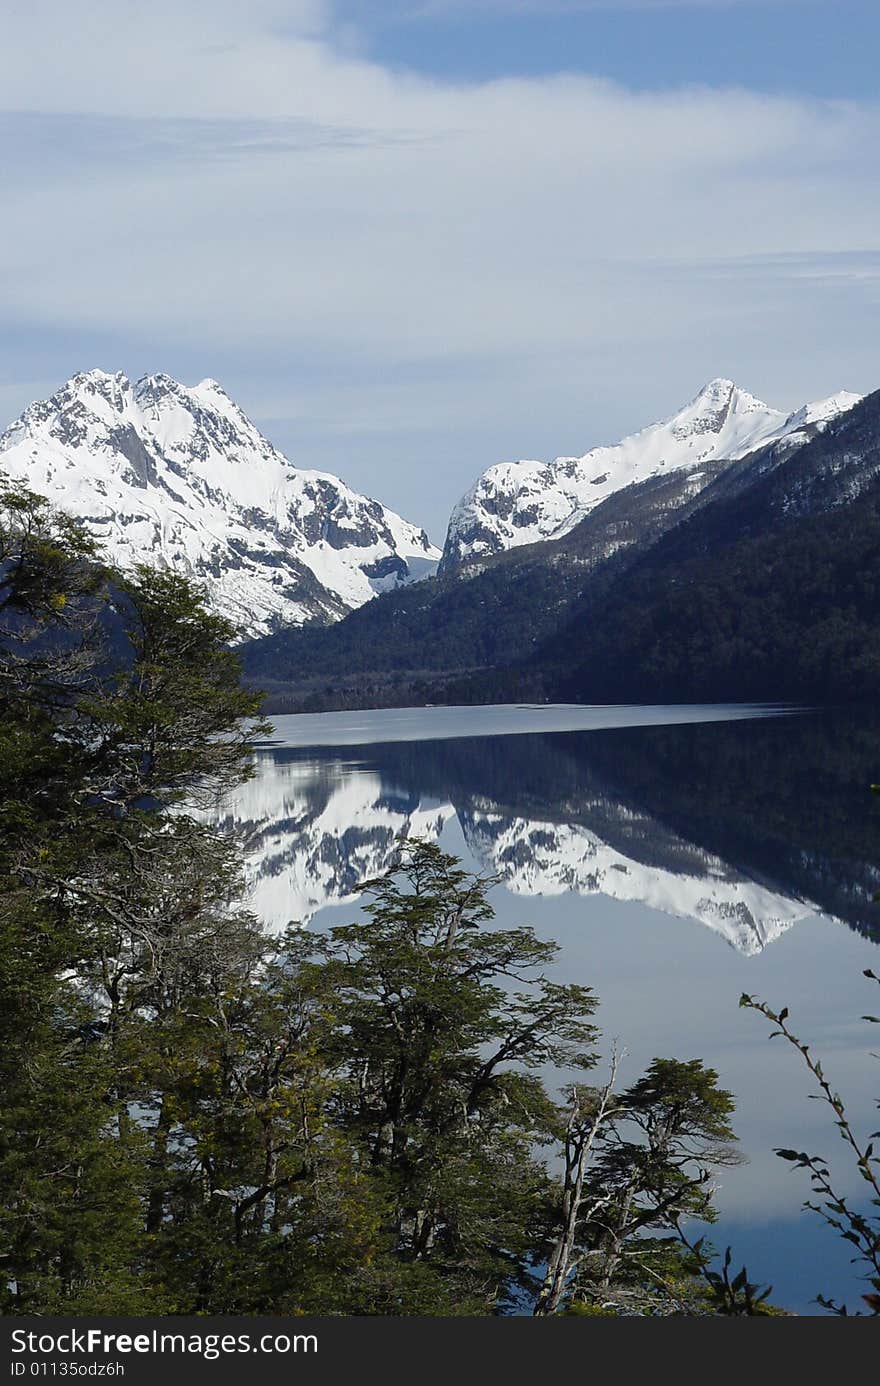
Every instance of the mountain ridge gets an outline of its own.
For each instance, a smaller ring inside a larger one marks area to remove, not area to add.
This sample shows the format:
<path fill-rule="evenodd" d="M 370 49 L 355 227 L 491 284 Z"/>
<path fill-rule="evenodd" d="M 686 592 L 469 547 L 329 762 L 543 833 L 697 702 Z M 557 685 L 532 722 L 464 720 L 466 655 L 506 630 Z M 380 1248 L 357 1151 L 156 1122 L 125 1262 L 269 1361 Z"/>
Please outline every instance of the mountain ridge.
<path fill-rule="evenodd" d="M 440 569 L 447 572 L 469 560 L 527 544 L 561 537 L 610 496 L 625 487 L 685 468 L 695 470 L 702 464 L 736 461 L 773 442 L 795 448 L 859 401 L 860 395 L 844 390 L 787 414 L 763 403 L 729 378 L 720 377 L 708 382 L 690 402 L 667 418 L 642 429 L 614 444 L 594 447 L 581 457 L 559 457 L 548 463 L 529 461 L 499 463 L 487 469 L 456 505 L 451 516 Z"/>
<path fill-rule="evenodd" d="M 133 384 L 124 374 L 93 370 L 74 375 L 47 400 L 34 402 L 0 437 L 0 474 L 41 494 L 84 521 L 111 560 L 126 568 L 136 561 L 154 561 L 208 583 L 217 609 L 251 638 L 284 625 L 333 622 L 381 591 L 430 574 L 440 556 L 423 531 L 377 501 L 355 492 L 332 474 L 297 467 L 267 440 L 213 378 L 187 388 L 168 374 L 145 375 Z"/>
<path fill-rule="evenodd" d="M 549 488 L 536 520 L 526 487 L 515 536 L 504 533 L 495 552 L 479 552 L 479 542 L 431 575 L 437 555 L 424 532 L 329 474 L 297 468 L 266 439 L 213 378 L 189 387 L 162 373 L 132 381 L 97 369 L 74 376 L 50 398 L 33 403 L 0 438 L 0 474 L 29 486 L 84 520 L 117 565 L 151 560 L 199 578 L 246 638 L 241 648 L 247 679 L 269 689 L 272 710 L 529 699 L 679 701 L 707 694 L 705 658 L 695 681 L 681 650 L 691 641 L 680 587 L 701 583 L 713 600 L 692 605 L 699 621 L 737 629 L 737 600 L 724 604 L 715 572 L 731 545 L 758 542 L 752 564 L 771 572 L 777 532 L 792 571 L 803 567 L 791 524 L 803 520 L 803 544 L 836 574 L 828 602 L 806 572 L 793 592 L 785 572 L 774 577 L 791 609 L 754 590 L 735 563 L 728 580 L 741 585 L 748 637 L 769 667 L 780 667 L 760 628 L 764 607 L 788 657 L 797 642 L 782 629 L 795 612 L 803 640 L 802 593 L 809 590 L 828 617 L 822 629 L 838 648 L 848 620 L 864 635 L 869 585 L 847 568 L 846 527 L 833 513 L 850 506 L 863 565 L 872 569 L 872 491 L 880 481 L 880 393 L 862 399 L 845 390 L 784 415 L 725 378 L 710 381 L 683 410 L 613 446 L 557 462 L 569 491 Z M 734 688 L 715 687 L 714 696 L 800 696 L 785 667 L 780 690 L 736 672 Z M 611 463 L 585 503 L 574 492 L 602 458 Z M 527 464 L 501 464 L 497 475 L 518 483 Z M 842 615 L 834 606 L 836 589 L 847 591 L 861 589 Z M 715 649 L 718 635 L 706 627 L 700 648 Z M 872 678 L 863 659 L 857 671 L 862 692 Z M 547 522 L 552 533 L 527 543 L 524 538 Z M 716 652 L 719 669 L 732 669 L 727 648 Z"/>
<path fill-rule="evenodd" d="M 880 680 L 872 671 L 876 526 L 874 495 L 880 479 L 880 395 L 877 391 L 843 413 L 765 444 L 734 464 L 722 459 L 677 469 L 615 491 L 563 536 L 476 559 L 417 588 L 380 599 L 331 630 L 279 636 L 243 650 L 247 675 L 271 694 L 270 710 L 283 711 L 438 702 L 563 701 L 612 702 L 865 697 Z M 744 548 L 728 576 L 722 574 L 726 551 L 736 543 L 758 545 L 754 554 Z M 807 593 L 822 616 L 812 643 Z M 700 668 L 688 653 L 698 636 L 701 655 Z M 726 595 L 724 583 L 738 583 L 743 596 Z M 715 658 L 719 678 L 707 679 Z M 772 572 L 773 590 L 760 575 Z"/>

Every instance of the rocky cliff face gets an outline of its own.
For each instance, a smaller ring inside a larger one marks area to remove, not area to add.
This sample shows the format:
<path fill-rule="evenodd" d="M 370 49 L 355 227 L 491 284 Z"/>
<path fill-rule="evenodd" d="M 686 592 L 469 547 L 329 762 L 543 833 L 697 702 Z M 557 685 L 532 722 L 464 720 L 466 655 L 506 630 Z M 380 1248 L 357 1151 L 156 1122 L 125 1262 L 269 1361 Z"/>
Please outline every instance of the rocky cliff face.
<path fill-rule="evenodd" d="M 72 377 L 51 399 L 34 403 L 0 438 L 0 475 L 30 487 L 81 519 L 102 542 L 107 557 L 123 567 L 147 560 L 206 581 L 215 607 L 249 637 L 281 627 L 334 621 L 381 592 L 431 574 L 439 556 L 424 532 L 375 500 L 356 493 L 333 475 L 297 468 L 261 434 L 214 380 L 187 387 L 166 375 L 150 375 L 133 384 L 123 375 L 94 370 Z"/>

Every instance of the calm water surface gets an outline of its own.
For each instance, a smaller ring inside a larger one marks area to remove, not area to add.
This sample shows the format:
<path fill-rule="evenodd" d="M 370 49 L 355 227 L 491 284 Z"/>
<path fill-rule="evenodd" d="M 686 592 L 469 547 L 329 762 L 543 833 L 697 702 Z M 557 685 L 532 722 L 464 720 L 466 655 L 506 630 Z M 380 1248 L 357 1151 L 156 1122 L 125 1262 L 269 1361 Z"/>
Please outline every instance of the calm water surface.
<path fill-rule="evenodd" d="M 623 1082 L 633 1082 L 654 1055 L 705 1059 L 737 1097 L 736 1129 L 749 1160 L 741 1169 L 723 1172 L 713 1241 L 747 1263 L 751 1278 L 773 1283 L 775 1301 L 809 1313 L 816 1293 L 859 1295 L 845 1246 L 800 1207 L 809 1192 L 803 1178 L 771 1153 L 780 1144 L 836 1157 L 841 1144 L 790 1048 L 769 1042 L 766 1021 L 737 1005 L 743 990 L 791 1010 L 792 1024 L 814 1048 L 864 1133 L 876 1127 L 877 1035 L 859 1017 L 878 1008 L 877 988 L 861 975 L 868 966 L 880 971 L 880 909 L 871 899 L 880 882 L 880 807 L 868 788 L 880 775 L 880 722 L 863 714 L 816 712 L 782 715 L 779 709 L 750 707 L 598 708 L 520 706 L 507 708 L 434 708 L 276 718 L 273 738 L 259 752 L 259 774 L 222 811 L 249 839 L 253 904 L 273 929 L 295 919 L 317 929 L 352 919 L 358 911 L 356 884 L 388 867 L 400 836 L 430 836 L 474 868 L 501 878 L 491 895 L 500 927 L 526 923 L 560 945 L 557 976 L 595 988 L 606 1052 L 614 1039 L 626 1049 Z M 859 1182 L 841 1159 L 839 1183 L 859 1197 Z"/>

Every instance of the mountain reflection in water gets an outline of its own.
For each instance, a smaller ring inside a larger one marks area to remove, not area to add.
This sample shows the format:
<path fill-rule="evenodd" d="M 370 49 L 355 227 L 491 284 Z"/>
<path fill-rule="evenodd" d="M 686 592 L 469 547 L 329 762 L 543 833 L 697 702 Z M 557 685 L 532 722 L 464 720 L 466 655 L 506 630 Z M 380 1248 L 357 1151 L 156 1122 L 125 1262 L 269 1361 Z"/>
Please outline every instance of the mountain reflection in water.
<path fill-rule="evenodd" d="M 522 733 L 525 709 L 502 710 L 433 709 L 276 719 L 275 743 L 260 752 L 258 774 L 221 813 L 249 836 L 254 906 L 274 929 L 294 918 L 320 928 L 350 921 L 358 913 L 357 885 L 390 865 L 402 835 L 437 838 L 466 864 L 502 878 L 489 895 L 502 929 L 525 923 L 559 948 L 551 976 L 595 988 L 605 1053 L 619 1036 L 626 1081 L 634 1081 L 656 1055 L 704 1059 L 736 1097 L 735 1127 L 748 1162 L 725 1173 L 711 1239 L 773 1288 L 776 1302 L 813 1314 L 817 1291 L 856 1298 L 862 1290 L 846 1246 L 801 1208 L 808 1189 L 772 1151 L 781 1145 L 833 1155 L 840 1143 L 797 1058 L 769 1039 L 761 1018 L 738 1007 L 743 990 L 789 1008 L 799 1033 L 817 1048 L 863 1134 L 876 1127 L 876 1036 L 860 1018 L 875 1002 L 863 971 L 877 966 L 880 805 L 869 786 L 880 779 L 880 717 L 826 712 L 738 721 L 739 710 L 671 709 L 667 725 L 658 709 L 582 710 L 578 722 L 568 709 L 542 711 L 539 734 Z M 845 1159 L 835 1166 L 837 1182 L 855 1204 L 864 1184 Z M 319 745 L 329 728 L 347 741 Z"/>
<path fill-rule="evenodd" d="M 244 830 L 250 851 L 253 908 L 275 929 L 294 919 L 305 924 L 324 907 L 350 902 L 359 883 L 388 869 L 401 837 L 437 837 L 456 822 L 472 859 L 516 896 L 604 895 L 705 924 L 743 954 L 754 955 L 802 919 L 820 911 L 871 937 L 880 937 L 878 911 L 871 898 L 880 883 L 877 849 L 880 808 L 868 788 L 880 776 L 878 720 L 863 713 L 810 713 L 781 718 L 681 724 L 681 709 L 670 709 L 671 724 L 586 731 L 382 742 L 363 746 L 285 746 L 283 742 L 259 753 L 257 776 L 224 805 L 220 818 Z M 409 724 L 417 737 L 420 718 L 410 710 Z"/>

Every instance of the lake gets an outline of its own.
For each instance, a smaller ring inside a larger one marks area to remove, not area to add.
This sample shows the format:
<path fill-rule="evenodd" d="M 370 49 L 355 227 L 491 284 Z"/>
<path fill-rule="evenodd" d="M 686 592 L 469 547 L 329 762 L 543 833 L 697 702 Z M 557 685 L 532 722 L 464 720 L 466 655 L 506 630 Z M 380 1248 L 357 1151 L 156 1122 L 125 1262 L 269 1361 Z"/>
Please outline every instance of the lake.
<path fill-rule="evenodd" d="M 528 924 L 560 945 L 556 976 L 594 988 L 606 1054 L 615 1040 L 625 1051 L 623 1086 L 634 1081 L 654 1055 L 707 1061 L 737 1098 L 735 1126 L 749 1163 L 721 1174 L 720 1219 L 709 1235 L 757 1280 L 774 1285 L 774 1302 L 812 1314 L 817 1291 L 859 1304 L 847 1246 L 800 1206 L 810 1192 L 804 1178 L 772 1153 L 783 1145 L 835 1157 L 840 1188 L 858 1198 L 862 1191 L 823 1104 L 809 1100 L 810 1082 L 793 1049 L 769 1036 L 767 1021 L 737 1004 L 743 991 L 790 1010 L 792 1027 L 814 1048 L 862 1134 L 877 1126 L 877 1032 L 860 1018 L 880 1009 L 877 987 L 861 975 L 880 964 L 880 907 L 871 898 L 880 885 L 880 804 L 869 788 L 880 776 L 880 721 L 869 714 L 756 707 L 601 708 L 518 706 L 493 708 L 424 708 L 275 718 L 273 738 L 258 749 L 258 774 L 219 811 L 219 819 L 244 833 L 248 846 L 252 906 L 274 930 L 294 919 L 316 930 L 353 919 L 359 909 L 355 886 L 389 867 L 401 836 L 430 837 L 475 869 L 498 878 L 491 895 L 499 927 Z"/>

